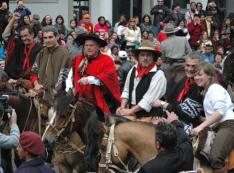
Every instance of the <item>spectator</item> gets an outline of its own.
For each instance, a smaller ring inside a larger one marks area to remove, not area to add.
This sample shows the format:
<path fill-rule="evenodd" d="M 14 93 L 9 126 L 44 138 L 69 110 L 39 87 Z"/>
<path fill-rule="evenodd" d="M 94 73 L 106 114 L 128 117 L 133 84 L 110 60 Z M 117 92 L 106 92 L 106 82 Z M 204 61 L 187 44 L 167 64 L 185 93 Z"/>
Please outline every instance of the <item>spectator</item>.
<path fill-rule="evenodd" d="M 90 14 L 84 14 L 82 20 L 81 22 L 80 20 L 80 26 L 84 28 L 85 28 L 85 30 L 89 33 L 93 33 L 94 32 L 93 25 L 90 21 Z"/>
<path fill-rule="evenodd" d="M 107 27 L 109 31 L 109 34 L 112 34 L 113 30 L 113 28 L 109 20 L 105 20 L 105 24 Z"/>
<path fill-rule="evenodd" d="M 129 20 L 128 26 L 125 32 L 125 37 L 124 37 L 127 42 L 126 43 L 126 49 L 132 49 L 130 48 L 134 49 L 135 47 L 136 46 L 140 44 L 141 42 L 141 33 L 140 29 L 136 24 L 135 20 L 132 18 L 133 19 Z"/>
<path fill-rule="evenodd" d="M 6 135 L 0 132 L 0 148 L 8 149 L 15 148 L 18 146 L 19 139 L 20 133 L 17 123 L 17 117 L 16 113 L 14 109 L 12 109 L 12 113 L 10 115 L 8 112 L 8 114 L 10 121 L 10 134 L 8 135 Z M 2 124 L 4 120 L 3 119 L 4 114 L 5 114 L 3 105 L 1 103 L 0 106 L 0 121 Z M 5 96 L 0 96 L 3 97 Z"/>
<path fill-rule="evenodd" d="M 152 23 L 151 18 L 148 14 L 145 14 L 142 19 L 143 22 L 140 24 L 140 28 L 142 32 L 146 31 L 147 32 L 153 32 L 153 27 Z"/>
<path fill-rule="evenodd" d="M 195 2 L 191 2 L 190 4 L 190 8 L 185 14 L 186 25 L 187 25 L 193 21 L 195 13 L 196 14 L 197 14 L 196 3 Z"/>
<path fill-rule="evenodd" d="M 30 16 L 25 15 L 23 19 L 23 25 L 27 25 L 31 26 L 32 24 L 32 20 L 31 22 Z"/>
<path fill-rule="evenodd" d="M 215 30 L 211 41 L 212 41 L 212 44 L 214 49 L 214 53 L 216 53 L 218 48 L 218 46 L 222 45 L 222 40 L 221 42 L 220 34 L 219 30 Z"/>
<path fill-rule="evenodd" d="M 217 26 L 218 29 L 222 28 L 221 27 L 221 12 L 215 1 L 216 0 L 209 0 L 206 8 L 206 12 L 209 12 L 213 14 L 212 17 L 213 15 L 213 21 Z"/>
<path fill-rule="evenodd" d="M 154 36 L 152 32 L 149 32 L 148 35 L 148 40 L 152 42 L 154 46 L 155 50 L 160 50 L 160 43 Z"/>
<path fill-rule="evenodd" d="M 7 135 L 1 132 L 0 133 L 0 150 L 3 149 L 14 149 L 18 146 L 20 133 L 17 123 L 17 117 L 16 113 L 14 109 L 12 109 L 12 113 L 7 115 L 8 117 L 9 115 L 10 129 L 10 134 Z M 7 123 L 8 122 L 4 122 L 3 117 L 5 113 L 4 109 L 5 109 L 1 102 L 0 105 L 0 123 L 3 124 Z M 4 164 L 9 164 L 11 163 L 6 163 L 6 160 L 3 159 L 1 155 L 0 157 L 1 161 L 0 170 L 1 173 L 4 173 L 3 168 L 4 170 L 7 165 Z M 6 173 L 9 170 L 5 170 Z M 0 96 L 2 97 L 1 99 L 5 96 Z"/>
<path fill-rule="evenodd" d="M 45 153 L 45 147 L 39 135 L 33 132 L 28 131 L 24 131 L 20 136 L 19 142 L 19 146 L 17 148 L 17 152 L 19 157 L 23 162 L 19 167 L 16 172 L 17 173 L 27 173 L 31 172 L 36 173 L 56 173 L 51 168 L 46 165 L 45 164 L 41 156 Z"/>
<path fill-rule="evenodd" d="M 181 14 L 181 9 L 179 4 L 175 4 L 172 6 L 171 19 L 169 19 L 173 21 L 175 26 L 178 26 L 180 21 L 184 19 L 182 18 L 184 18 L 182 12 Z"/>
<path fill-rule="evenodd" d="M 205 51 L 202 55 L 202 58 L 203 60 L 212 64 L 214 64 L 215 60 L 214 58 L 214 54 L 212 53 L 213 49 L 212 45 L 208 44 L 206 44 L 205 47 Z"/>
<path fill-rule="evenodd" d="M 193 167 L 193 149 L 191 141 L 184 131 L 182 123 L 178 119 L 177 115 L 173 112 L 171 113 L 167 112 L 167 118 L 160 122 L 155 125 L 155 146 L 158 151 L 158 155 L 150 161 L 143 165 L 141 169 L 143 173 L 151 173 L 155 172 L 164 173 L 177 173 L 181 171 L 191 170 Z"/>
<path fill-rule="evenodd" d="M 177 30 L 175 34 L 177 36 L 183 36 L 187 38 L 188 41 L 190 39 L 190 35 L 187 28 L 185 26 L 185 20 L 181 20 L 179 23 L 178 28 L 177 26 Z"/>
<path fill-rule="evenodd" d="M 115 44 L 120 45 L 120 40 L 116 32 L 113 32 L 111 36 L 110 35 L 111 39 L 113 39 Z"/>
<path fill-rule="evenodd" d="M 230 39 L 231 27 L 231 22 L 230 18 L 225 18 L 224 21 L 224 23 L 222 27 L 221 34 L 221 39 L 224 39 L 229 37 Z"/>
<path fill-rule="evenodd" d="M 37 34 L 37 35 L 34 40 L 35 40 L 35 42 L 40 44 L 43 45 L 43 34 L 42 30 L 39 30 Z"/>
<path fill-rule="evenodd" d="M 76 31 L 75 30 L 77 26 L 77 21 L 75 19 L 71 19 L 69 23 L 69 26 L 70 32 L 72 31 Z"/>
<path fill-rule="evenodd" d="M 205 12 L 203 9 L 203 6 L 201 2 L 197 2 L 196 7 L 197 5 L 197 9 L 196 10 L 199 16 L 200 14 L 200 16 L 206 13 Z"/>
<path fill-rule="evenodd" d="M 43 28 L 44 27 L 50 25 L 52 25 L 52 17 L 50 15 L 46 15 L 42 20 L 41 24 Z"/>
<path fill-rule="evenodd" d="M 217 26 L 215 22 L 213 22 L 212 17 L 212 13 L 208 12 L 207 11 L 204 23 L 208 36 L 208 37 L 210 40 L 213 36 L 214 32 L 217 28 Z"/>
<path fill-rule="evenodd" d="M 10 11 L 9 13 L 7 2 L 2 1 L 0 4 L 0 42 L 2 42 L 2 34 L 5 29 L 5 27 L 6 27 L 8 23 L 9 15 Z"/>
<path fill-rule="evenodd" d="M 125 19 L 126 18 L 121 18 L 122 20 L 119 22 L 118 23 L 116 32 L 121 42 L 125 41 L 124 40 L 124 33 L 126 32 L 127 28 L 127 21 L 123 19 Z"/>
<path fill-rule="evenodd" d="M 203 53 L 205 53 L 205 48 L 207 44 L 211 45 L 212 47 L 212 42 L 208 37 L 207 31 L 203 31 L 201 35 L 200 41 L 199 39 L 196 44 L 198 49 L 199 50 Z"/>
<path fill-rule="evenodd" d="M 112 45 L 111 49 L 110 47 L 111 53 L 111 57 L 112 59 L 115 63 L 120 62 L 119 55 L 119 46 L 117 45 Z"/>
<path fill-rule="evenodd" d="M 195 49 L 195 44 L 200 38 L 203 31 L 205 31 L 205 27 L 203 23 L 201 23 L 199 15 L 195 14 L 193 17 L 193 21 L 188 24 L 188 30 L 191 37 L 189 41 L 192 48 L 193 49 Z"/>
<path fill-rule="evenodd" d="M 115 23 L 114 28 L 114 32 L 116 32 L 117 34 L 118 26 L 120 26 L 121 23 L 125 23 L 125 27 L 127 23 L 127 20 L 125 15 L 124 15 L 120 15 L 119 21 Z"/>
<path fill-rule="evenodd" d="M 38 14 L 34 14 L 33 17 L 32 21 L 32 25 L 31 25 L 34 31 L 34 37 L 36 37 L 38 33 L 39 30 L 41 30 L 40 17 Z"/>
<path fill-rule="evenodd" d="M 73 60 L 77 55 L 81 55 L 82 53 L 82 47 L 78 45 L 77 44 L 74 40 L 77 38 L 73 36 L 71 32 L 67 35 L 66 40 L 66 46 L 65 46 L 70 54 L 71 60 Z"/>
<path fill-rule="evenodd" d="M 105 17 L 101 16 L 98 18 L 98 23 L 94 26 L 94 30 L 95 32 L 99 32 L 100 33 L 100 37 L 102 37 L 104 39 L 108 39 L 109 35 L 109 30 L 107 26 L 105 24 Z"/>
<path fill-rule="evenodd" d="M 162 29 L 164 25 L 164 24 L 169 22 L 170 18 L 171 14 L 170 16 L 170 11 L 164 4 L 164 0 L 157 0 L 158 4 L 159 5 L 156 5 L 151 9 L 150 14 L 153 15 L 154 15 L 154 20 L 153 25 L 155 26 L 155 30 L 156 36 L 159 32 L 161 27 Z"/>
<path fill-rule="evenodd" d="M 23 26 L 24 22 L 23 23 L 24 17 L 25 16 L 30 16 L 31 15 L 31 11 L 27 8 L 26 8 L 23 0 L 18 0 L 17 3 L 17 8 L 13 11 L 19 13 L 20 14 L 19 25 L 22 26 Z"/>
<path fill-rule="evenodd" d="M 137 27 L 140 27 L 140 23 L 141 23 L 140 17 L 136 15 L 136 16 L 133 17 L 134 21 L 135 20 Z"/>
<path fill-rule="evenodd" d="M 148 32 L 147 31 L 143 31 L 141 35 L 141 40 L 142 38 L 141 42 L 144 40 L 148 40 Z"/>
<path fill-rule="evenodd" d="M 55 27 L 58 31 L 61 36 L 62 40 L 63 39 L 66 37 L 67 33 L 68 32 L 66 27 L 64 23 L 64 19 L 62 15 L 58 15 L 56 18 L 55 23 L 57 24 L 54 25 Z"/>
<path fill-rule="evenodd" d="M 124 86 L 127 76 L 127 75 L 129 71 L 132 67 L 134 64 L 130 61 L 128 60 L 128 56 L 126 51 L 119 51 L 118 55 L 121 61 L 121 64 L 118 70 L 118 75 L 120 79 L 120 89 L 122 93 Z"/>
<path fill-rule="evenodd" d="M 216 53 L 215 57 L 215 61 L 214 66 L 221 74 L 223 69 L 222 68 L 223 54 L 219 53 Z"/>

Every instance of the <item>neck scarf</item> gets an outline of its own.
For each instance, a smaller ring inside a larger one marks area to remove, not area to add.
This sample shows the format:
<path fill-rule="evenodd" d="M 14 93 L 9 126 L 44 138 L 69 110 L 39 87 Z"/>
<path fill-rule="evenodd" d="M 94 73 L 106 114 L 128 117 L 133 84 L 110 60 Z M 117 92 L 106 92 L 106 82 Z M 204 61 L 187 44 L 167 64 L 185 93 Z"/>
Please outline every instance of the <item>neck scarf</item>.
<path fill-rule="evenodd" d="M 157 65 L 154 63 L 153 64 L 149 66 L 146 68 L 141 68 L 140 64 L 138 64 L 136 69 L 138 73 L 137 76 L 137 77 L 142 78 L 143 76 L 148 74 L 152 69 L 153 68 Z"/>
<path fill-rule="evenodd" d="M 29 46 L 25 46 L 24 50 L 25 56 L 25 58 L 23 64 L 23 69 L 29 69 L 30 67 L 30 55 L 32 51 L 32 49 L 33 49 L 35 45 L 35 41 L 33 40 L 31 44 Z"/>
<path fill-rule="evenodd" d="M 195 83 L 194 79 L 190 78 L 187 78 L 185 82 L 185 86 L 184 87 L 178 96 L 177 99 L 178 102 L 182 102 L 182 101 L 184 97 L 187 93 L 190 87 Z"/>

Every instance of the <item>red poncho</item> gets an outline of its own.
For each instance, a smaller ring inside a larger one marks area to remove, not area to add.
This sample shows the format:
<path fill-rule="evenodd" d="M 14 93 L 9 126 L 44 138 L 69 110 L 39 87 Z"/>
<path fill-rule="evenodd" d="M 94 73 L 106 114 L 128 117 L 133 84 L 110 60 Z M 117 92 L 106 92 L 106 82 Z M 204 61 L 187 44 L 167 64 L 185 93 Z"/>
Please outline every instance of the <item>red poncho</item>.
<path fill-rule="evenodd" d="M 113 60 L 107 55 L 101 54 L 93 60 L 88 63 L 85 73 L 85 76 L 93 76 L 97 78 L 102 82 L 106 89 L 110 90 L 109 91 L 115 99 L 117 104 L 120 104 L 120 89 L 116 71 Z M 77 81 L 81 78 L 79 73 L 78 70 L 80 64 L 84 58 L 84 56 L 80 55 L 82 56 L 77 56 L 73 63 L 74 83 L 74 84 L 76 88 L 76 92 L 79 93 L 79 97 L 84 98 L 86 98 L 91 102 L 99 106 L 103 111 L 104 112 L 109 114 L 111 113 L 109 109 L 108 105 L 105 99 L 104 98 L 104 94 L 105 90 L 103 86 L 98 86 L 89 84 L 84 86 L 78 85 Z"/>

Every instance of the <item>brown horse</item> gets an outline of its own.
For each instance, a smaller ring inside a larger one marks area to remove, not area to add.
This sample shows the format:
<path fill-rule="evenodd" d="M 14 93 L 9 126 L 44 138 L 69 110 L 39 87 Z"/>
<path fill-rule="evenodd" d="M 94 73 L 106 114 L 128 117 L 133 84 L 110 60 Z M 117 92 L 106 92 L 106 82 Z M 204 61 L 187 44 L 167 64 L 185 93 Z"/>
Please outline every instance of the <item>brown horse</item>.
<path fill-rule="evenodd" d="M 125 162 L 129 153 L 136 159 L 141 167 L 147 162 L 157 155 L 157 151 L 155 145 L 155 129 L 153 125 L 148 123 L 139 122 L 123 121 L 121 117 L 115 117 L 113 123 L 114 121 L 115 127 L 113 124 L 110 128 L 104 124 L 101 114 L 93 115 L 88 121 L 86 127 L 87 144 L 86 147 L 85 157 L 90 167 L 99 172 L 97 173 L 103 173 L 107 168 L 107 171 L 130 172 L 128 166 Z M 200 162 L 195 158 L 194 165 L 196 169 L 201 168 L 203 169 L 204 173 L 212 173 L 212 169 L 207 165 Z M 230 162 L 227 162 L 227 166 L 230 170 L 234 167 L 231 167 Z M 229 158 L 233 156 L 232 152 L 229 157 Z"/>
<path fill-rule="evenodd" d="M 85 173 L 87 168 L 86 165 L 83 154 L 83 150 L 85 145 L 84 128 L 86 122 L 90 116 L 91 112 L 95 109 L 93 105 L 84 100 L 82 100 L 75 102 L 73 96 L 69 93 L 63 92 L 59 92 L 55 97 L 55 112 L 42 138 L 54 148 L 54 155 L 52 161 L 53 164 L 58 166 L 61 173 L 71 173 L 75 169 L 79 173 Z"/>
<path fill-rule="evenodd" d="M 40 118 L 42 117 L 38 116 L 38 112 L 34 103 L 33 99 L 27 97 L 18 93 L 15 91 L 13 86 L 6 81 L 4 80 L 0 80 L 0 86 L 1 100 L 3 104 L 8 105 L 15 109 L 17 114 L 17 123 L 20 130 L 20 132 L 31 130 L 39 134 L 43 131 L 46 125 L 46 121 L 47 121 L 46 117 Z M 6 172 L 9 173 L 13 172 L 13 169 L 11 164 L 10 166 L 11 160 L 11 152 L 8 150 L 3 150 L 2 155 L 5 156 L 5 159 L 7 163 L 6 166 Z M 16 164 L 19 165 L 19 162 L 20 163 L 16 155 Z"/>
<path fill-rule="evenodd" d="M 136 159 L 141 166 L 152 159 L 157 153 L 155 145 L 155 129 L 153 125 L 149 123 L 135 122 L 129 121 L 121 117 L 114 118 L 115 123 L 115 127 L 113 132 L 113 127 L 111 128 L 107 126 L 101 121 L 98 119 L 98 115 L 94 114 L 89 120 L 86 127 L 87 143 L 85 157 L 90 167 L 94 170 L 100 172 L 98 173 L 104 172 L 105 169 L 116 170 L 119 172 L 129 172 L 130 169 L 125 162 L 129 155 L 129 154 Z M 107 145 L 107 144 L 111 140 L 113 144 Z M 109 135 L 109 140 L 105 135 Z M 110 139 L 110 136 L 113 136 L 113 139 Z"/>

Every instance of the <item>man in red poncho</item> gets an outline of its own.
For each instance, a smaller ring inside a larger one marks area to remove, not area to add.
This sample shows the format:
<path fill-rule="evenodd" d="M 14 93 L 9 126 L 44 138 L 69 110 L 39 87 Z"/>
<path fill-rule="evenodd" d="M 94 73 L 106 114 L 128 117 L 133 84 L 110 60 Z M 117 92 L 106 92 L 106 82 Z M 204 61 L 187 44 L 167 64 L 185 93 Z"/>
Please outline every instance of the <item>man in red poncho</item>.
<path fill-rule="evenodd" d="M 107 43 L 94 34 L 83 34 L 78 36 L 76 40 L 80 45 L 84 45 L 84 51 L 83 55 L 77 56 L 73 62 L 72 68 L 73 72 L 74 86 L 75 86 L 76 94 L 79 94 L 79 98 L 86 98 L 90 102 L 95 104 L 101 108 L 103 112 L 109 114 L 115 112 L 116 108 L 120 105 L 120 90 L 119 83 L 113 60 L 107 55 L 101 54 L 100 47 L 104 47 Z"/>

